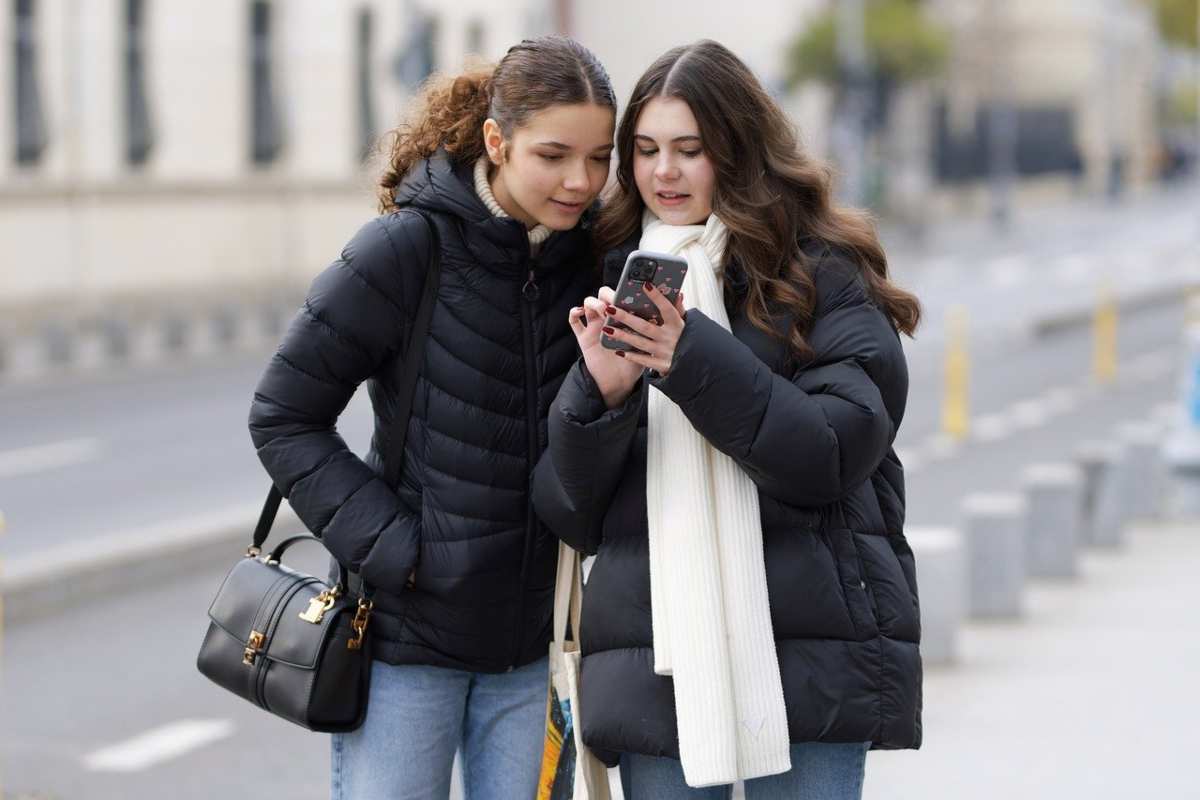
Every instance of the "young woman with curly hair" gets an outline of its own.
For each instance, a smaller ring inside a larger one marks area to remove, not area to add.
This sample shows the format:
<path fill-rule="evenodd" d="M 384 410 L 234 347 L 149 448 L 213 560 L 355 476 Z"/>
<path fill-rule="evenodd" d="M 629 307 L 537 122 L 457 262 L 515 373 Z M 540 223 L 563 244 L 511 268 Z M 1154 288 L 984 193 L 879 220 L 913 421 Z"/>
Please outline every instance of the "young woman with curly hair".
<path fill-rule="evenodd" d="M 256 388 L 249 427 L 261 461 L 300 518 L 338 560 L 375 591 L 371 622 L 373 663 L 367 715 L 363 727 L 332 739 L 332 796 L 337 798 L 446 798 L 455 751 L 460 751 L 467 798 L 533 797 L 541 764 L 548 652 L 557 547 L 530 510 L 531 471 L 544 447 L 547 410 L 577 353 L 567 311 L 596 289 L 590 224 L 595 200 L 608 177 L 616 103 L 608 76 L 592 52 L 567 38 L 549 37 L 519 43 L 494 67 L 434 80 L 425 90 L 410 122 L 393 132 L 389 167 L 380 184 L 380 211 L 347 244 L 338 260 L 317 278 Z M 432 260 L 440 255 L 441 272 L 403 454 L 389 448 L 386 435 L 396 411 L 403 355 Z M 336 420 L 363 381 L 367 381 L 375 416 L 375 435 L 364 459 L 351 452 L 336 431 Z M 403 458 L 398 486 L 384 483 L 385 464 Z"/>

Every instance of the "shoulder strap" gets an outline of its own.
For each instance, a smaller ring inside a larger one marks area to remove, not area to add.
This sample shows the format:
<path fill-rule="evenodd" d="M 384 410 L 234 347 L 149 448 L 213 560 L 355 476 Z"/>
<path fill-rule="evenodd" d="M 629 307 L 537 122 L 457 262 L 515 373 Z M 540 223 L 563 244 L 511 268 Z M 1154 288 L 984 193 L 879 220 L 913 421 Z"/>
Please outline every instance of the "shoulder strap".
<path fill-rule="evenodd" d="M 385 465 L 385 482 L 393 489 L 398 485 L 404 458 L 407 434 L 416 384 L 440 281 L 440 249 L 438 236 L 434 224 L 421 213 L 409 210 L 424 219 L 429 230 L 431 258 L 420 305 L 411 329 L 403 366 L 404 373 L 397 390 L 399 402 L 386 440 L 387 445 L 381 454 Z"/>
<path fill-rule="evenodd" d="M 389 487 L 396 488 L 404 458 L 404 451 L 414 392 L 421 361 L 421 356 L 427 336 L 440 280 L 440 247 L 436 228 L 430 220 L 415 210 L 406 209 L 424 219 L 430 232 L 430 262 L 418 311 L 412 326 L 403 364 L 404 373 L 398 388 L 399 404 L 385 440 L 387 445 L 381 454 L 385 464 L 385 481 Z M 252 550 L 260 550 L 268 536 L 281 503 L 282 496 L 273 482 L 253 534 Z"/>

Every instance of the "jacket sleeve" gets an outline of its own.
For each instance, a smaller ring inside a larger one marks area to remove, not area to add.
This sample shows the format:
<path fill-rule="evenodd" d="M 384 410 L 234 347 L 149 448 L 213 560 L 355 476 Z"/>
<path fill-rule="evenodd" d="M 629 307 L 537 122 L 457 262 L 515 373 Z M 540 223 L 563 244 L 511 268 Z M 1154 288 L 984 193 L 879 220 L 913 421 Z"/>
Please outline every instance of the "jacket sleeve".
<path fill-rule="evenodd" d="M 404 301 L 418 298 L 432 251 L 426 222 L 414 214 L 397 214 L 369 221 L 344 248 L 339 258 L 313 281 L 305 300 L 257 384 L 249 414 L 249 431 L 261 462 L 284 497 L 311 532 L 321 538 L 333 557 L 374 586 L 396 592 L 403 587 L 419 555 L 420 523 L 376 472 L 349 449 L 335 425 L 358 385 L 396 357 L 406 325 L 415 314 Z"/>
<path fill-rule="evenodd" d="M 889 380 L 907 379 L 899 341 L 888 319 L 872 304 L 848 265 L 818 279 L 817 317 L 806 338 L 816 355 L 790 377 L 776 373 L 744 344 L 706 315 L 690 309 L 668 375 L 651 382 L 679 406 L 696 429 L 715 447 L 735 459 L 764 493 L 790 505 L 809 507 L 824 505 L 844 497 L 876 470 L 895 438 L 895 428 L 879 385 Z"/>
<path fill-rule="evenodd" d="M 548 446 L 535 468 L 533 487 L 533 506 L 539 517 L 556 535 L 576 550 L 591 555 L 599 550 L 604 516 L 631 450 L 645 396 L 644 379 L 639 381 L 626 401 L 616 409 L 608 409 L 581 357 L 568 373 L 550 410 L 548 420 Z"/>

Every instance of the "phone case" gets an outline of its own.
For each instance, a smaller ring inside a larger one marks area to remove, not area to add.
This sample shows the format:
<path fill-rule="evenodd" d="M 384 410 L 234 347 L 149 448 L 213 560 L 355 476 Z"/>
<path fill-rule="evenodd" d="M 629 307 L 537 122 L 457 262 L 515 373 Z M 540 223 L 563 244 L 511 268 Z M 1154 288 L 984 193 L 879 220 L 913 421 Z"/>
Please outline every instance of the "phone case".
<path fill-rule="evenodd" d="M 643 290 L 643 280 L 631 277 L 636 263 L 640 261 L 651 260 L 658 262 L 652 284 L 673 303 L 681 287 L 688 268 L 686 260 L 679 256 L 643 250 L 636 250 L 628 256 L 615 292 L 614 305 L 648 320 L 657 320 L 659 316 L 657 308 Z M 601 345 L 609 349 L 641 352 L 634 347 L 602 333 Z M 610 320 L 609 325 L 613 327 L 628 328 L 624 324 Z"/>

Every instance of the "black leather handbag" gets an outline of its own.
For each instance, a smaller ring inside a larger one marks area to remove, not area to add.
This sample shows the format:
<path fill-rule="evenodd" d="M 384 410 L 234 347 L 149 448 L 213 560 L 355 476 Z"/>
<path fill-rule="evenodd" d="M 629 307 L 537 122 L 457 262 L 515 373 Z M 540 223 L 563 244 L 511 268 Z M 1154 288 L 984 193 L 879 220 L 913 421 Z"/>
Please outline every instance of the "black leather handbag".
<path fill-rule="evenodd" d="M 362 583 L 358 593 L 351 592 L 350 575 L 344 565 L 338 564 L 338 582 L 331 587 L 322 579 L 291 569 L 280 562 L 286 551 L 297 542 L 321 540 L 306 534 L 283 539 L 267 556 L 260 555 L 281 503 L 281 493 L 272 485 L 245 556 L 228 572 L 209 610 L 210 623 L 196 662 L 200 672 L 220 686 L 286 720 L 317 732 L 346 732 L 361 726 L 366 714 L 371 663 L 369 627 L 373 589 Z M 396 456 L 386 461 L 385 478 L 389 486 L 397 486 L 421 355 L 430 322 L 440 274 L 436 229 L 427 219 L 432 238 L 432 257 L 421 301 L 406 350 L 403 378 L 397 395 L 401 402 L 389 430 L 387 449 Z"/>

